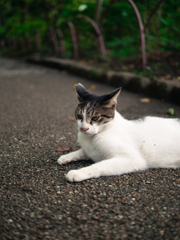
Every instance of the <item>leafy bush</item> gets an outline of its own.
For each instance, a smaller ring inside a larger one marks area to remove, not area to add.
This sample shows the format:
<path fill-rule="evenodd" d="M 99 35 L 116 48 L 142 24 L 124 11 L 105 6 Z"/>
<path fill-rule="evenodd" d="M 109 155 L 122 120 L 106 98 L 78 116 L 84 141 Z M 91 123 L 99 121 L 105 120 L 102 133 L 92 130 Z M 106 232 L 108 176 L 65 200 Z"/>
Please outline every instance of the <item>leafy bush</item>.
<path fill-rule="evenodd" d="M 41 51 L 48 54 L 52 53 L 52 43 L 49 31 L 50 27 L 60 28 L 63 32 L 65 40 L 66 53 L 66 57 L 73 57 L 73 48 L 70 30 L 67 24 L 68 21 L 72 21 L 78 34 L 79 51 L 82 57 L 97 57 L 100 53 L 97 37 L 91 24 L 86 20 L 81 18 L 81 14 L 86 15 L 94 19 L 96 7 L 96 0 L 52 0 L 46 0 L 42 1 L 38 0 L 0 0 L 0 41 L 14 38 L 19 39 L 29 37 L 35 44 L 35 35 L 37 28 L 40 34 L 42 45 Z M 120 1 L 104 0 L 101 13 L 100 25 L 104 38 L 106 47 L 110 57 L 121 58 L 132 56 L 136 54 L 140 42 L 140 38 L 138 22 L 134 10 L 128 1 Z M 146 33 L 146 51 L 150 52 L 158 49 L 164 51 L 169 50 L 176 51 L 180 51 L 180 44 L 179 39 L 180 29 L 179 25 L 180 19 L 180 7 L 178 1 L 172 0 L 163 2 L 153 17 Z M 148 1 L 144 0 L 136 0 L 135 2 L 138 8 L 144 23 L 145 24 L 153 9 L 159 1 L 155 0 Z"/>

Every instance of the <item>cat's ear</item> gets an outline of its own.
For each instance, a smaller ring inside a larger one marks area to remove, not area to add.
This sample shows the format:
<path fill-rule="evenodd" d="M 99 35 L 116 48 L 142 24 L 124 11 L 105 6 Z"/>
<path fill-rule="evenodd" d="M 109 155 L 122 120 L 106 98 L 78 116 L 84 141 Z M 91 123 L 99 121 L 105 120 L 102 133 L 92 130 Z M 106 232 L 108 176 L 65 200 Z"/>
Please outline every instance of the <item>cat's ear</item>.
<path fill-rule="evenodd" d="M 79 101 L 81 103 L 85 101 L 85 98 L 88 94 L 89 96 L 89 94 L 86 89 L 82 84 L 78 83 L 79 84 L 75 86 L 76 93 Z"/>
<path fill-rule="evenodd" d="M 120 93 L 122 88 L 121 87 L 116 89 L 110 93 L 106 95 L 102 102 L 105 107 L 111 107 L 117 104 L 117 97 L 118 97 Z"/>

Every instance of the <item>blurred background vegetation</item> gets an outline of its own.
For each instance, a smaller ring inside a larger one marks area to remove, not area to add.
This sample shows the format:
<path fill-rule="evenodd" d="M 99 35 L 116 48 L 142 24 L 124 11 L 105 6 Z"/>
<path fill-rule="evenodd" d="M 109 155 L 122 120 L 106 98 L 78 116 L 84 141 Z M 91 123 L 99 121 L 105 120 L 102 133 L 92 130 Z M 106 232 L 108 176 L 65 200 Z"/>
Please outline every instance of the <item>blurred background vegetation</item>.
<path fill-rule="evenodd" d="M 103 0 L 99 1 L 93 0 L 0 0 L 0 33 L 1 53 L 16 53 L 11 49 L 19 50 L 17 54 L 27 54 L 27 46 L 29 46 L 29 52 L 39 52 L 48 56 L 54 54 L 50 31 L 51 27 L 61 30 L 64 36 L 65 46 L 65 53 L 64 57 L 69 58 L 73 58 L 73 48 L 70 30 L 67 22 L 70 21 L 73 23 L 77 33 L 80 59 L 99 59 L 101 55 L 96 34 L 92 26 L 87 20 L 82 18 L 82 14 L 88 16 L 97 22 L 102 32 L 106 48 L 107 58 L 112 60 L 112 65 L 116 65 L 113 61 L 118 61 L 122 59 L 130 59 L 139 53 L 140 45 L 140 33 L 137 19 L 134 10 L 128 1 L 108 0 Z M 133 0 L 139 10 L 144 26 L 145 26 L 156 5 L 161 2 L 153 15 L 149 25 L 145 32 L 146 46 L 146 50 L 147 56 L 157 56 L 157 58 L 168 55 L 163 53 L 167 53 L 175 54 L 179 53 L 180 47 L 180 3 L 176 0 L 163 0 L 165 1 L 153 0 L 149 1 L 145 0 Z M 179 67 L 177 58 L 174 64 Z M 37 37 L 39 42 L 39 47 L 37 47 Z M 98 10 L 98 3 L 100 4 Z"/>

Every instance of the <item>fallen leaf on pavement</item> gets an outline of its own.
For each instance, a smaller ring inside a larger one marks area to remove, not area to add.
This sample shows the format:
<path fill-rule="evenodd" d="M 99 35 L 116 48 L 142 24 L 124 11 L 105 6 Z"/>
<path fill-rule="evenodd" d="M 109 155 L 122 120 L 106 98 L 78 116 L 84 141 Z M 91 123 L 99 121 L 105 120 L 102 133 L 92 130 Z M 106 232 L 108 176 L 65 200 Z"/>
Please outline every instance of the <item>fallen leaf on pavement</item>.
<path fill-rule="evenodd" d="M 169 74 L 165 76 L 165 79 L 170 79 L 171 77 L 171 75 Z"/>
<path fill-rule="evenodd" d="M 148 103 L 151 101 L 149 98 L 143 98 L 139 100 L 141 101 L 139 102 Z"/>
<path fill-rule="evenodd" d="M 180 76 L 179 76 L 173 80 L 175 80 L 175 81 L 179 82 L 180 80 Z"/>
<path fill-rule="evenodd" d="M 75 118 L 71 117 L 73 118 L 68 119 L 71 121 L 75 121 Z"/>
<path fill-rule="evenodd" d="M 165 80 L 171 79 L 171 75 L 169 74 L 165 76 L 160 77 L 162 78 L 160 79 Z"/>
<path fill-rule="evenodd" d="M 95 84 L 94 86 L 93 84 L 90 88 L 92 89 L 90 90 L 95 90 L 96 88 Z"/>
<path fill-rule="evenodd" d="M 64 147 L 56 149 L 56 151 L 62 152 L 67 151 L 71 150 L 70 149 L 70 147 Z"/>
<path fill-rule="evenodd" d="M 76 82 L 73 86 L 74 90 L 77 85 L 78 87 L 78 84 Z"/>

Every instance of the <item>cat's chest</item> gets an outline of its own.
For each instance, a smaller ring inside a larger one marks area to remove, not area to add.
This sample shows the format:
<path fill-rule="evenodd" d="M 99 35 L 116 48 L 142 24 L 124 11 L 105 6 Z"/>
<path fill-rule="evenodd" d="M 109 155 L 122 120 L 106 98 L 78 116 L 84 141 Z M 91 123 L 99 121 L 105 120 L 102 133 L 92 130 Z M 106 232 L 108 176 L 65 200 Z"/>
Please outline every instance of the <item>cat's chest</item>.
<path fill-rule="evenodd" d="M 90 136 L 83 134 L 79 133 L 78 136 L 78 141 L 84 151 L 88 157 L 95 161 L 96 162 L 100 161 L 107 158 L 106 153 L 105 155 L 106 151 L 104 149 L 103 145 L 99 142 L 97 140 L 94 136 Z"/>

